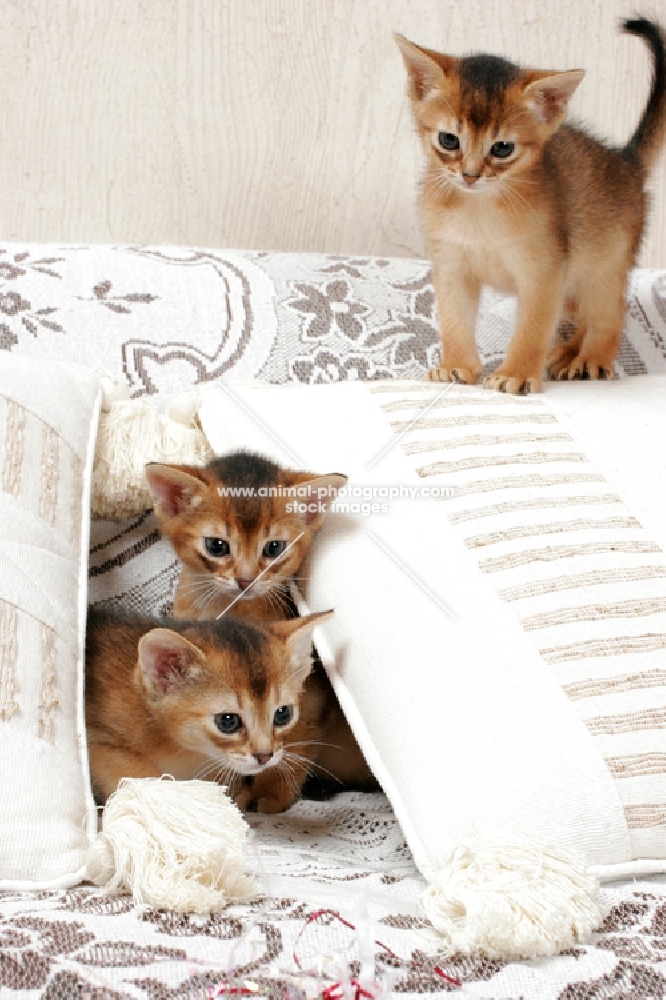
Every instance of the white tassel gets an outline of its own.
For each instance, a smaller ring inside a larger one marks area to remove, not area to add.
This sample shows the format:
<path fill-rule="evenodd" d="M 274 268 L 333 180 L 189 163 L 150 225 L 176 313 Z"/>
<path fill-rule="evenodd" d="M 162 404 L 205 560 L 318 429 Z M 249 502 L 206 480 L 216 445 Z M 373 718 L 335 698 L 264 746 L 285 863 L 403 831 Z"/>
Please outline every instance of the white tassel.
<path fill-rule="evenodd" d="M 135 399 L 121 399 L 122 388 L 112 383 L 104 386 L 104 396 L 98 429 L 93 477 L 91 509 L 93 517 L 119 520 L 151 508 L 153 503 L 144 472 L 147 462 L 157 461 L 169 464 L 205 464 L 213 455 L 197 419 L 198 397 L 190 393 L 174 400 L 168 414 L 161 414 L 153 401 L 146 397 Z"/>
<path fill-rule="evenodd" d="M 584 864 L 574 855 L 529 841 L 514 842 L 482 840 L 467 846 L 456 846 L 434 874 L 421 898 L 421 904 L 429 920 L 442 935 L 446 952 L 507 960 L 550 956 L 586 940 L 600 921 L 600 910 L 595 900 L 598 887 L 596 880 L 587 874 Z"/>
<path fill-rule="evenodd" d="M 102 831 L 86 856 L 87 878 L 110 893 L 129 892 L 138 908 L 154 907 L 189 913 L 205 914 L 222 910 L 229 902 L 248 902 L 261 894 L 257 881 L 246 873 L 248 825 L 221 785 L 206 781 L 176 781 L 165 775 L 161 778 L 122 779 L 117 790 L 107 801 L 102 818 Z"/>

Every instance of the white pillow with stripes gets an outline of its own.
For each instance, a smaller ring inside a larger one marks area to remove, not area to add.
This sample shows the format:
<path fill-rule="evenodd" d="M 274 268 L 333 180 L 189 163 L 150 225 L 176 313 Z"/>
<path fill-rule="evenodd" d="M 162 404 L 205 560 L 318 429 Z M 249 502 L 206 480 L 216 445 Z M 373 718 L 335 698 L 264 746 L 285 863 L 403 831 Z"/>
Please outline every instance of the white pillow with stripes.
<path fill-rule="evenodd" d="M 85 877 L 84 857 L 97 826 L 88 772 L 83 707 L 83 653 L 86 611 L 90 489 L 100 393 L 97 375 L 77 365 L 19 357 L 0 351 L 0 889 L 59 888 L 75 884 Z"/>
<path fill-rule="evenodd" d="M 251 447 L 289 464 L 348 473 L 351 487 L 366 494 L 343 498 L 359 505 L 357 512 L 330 514 L 314 548 L 307 596 L 311 609 L 336 608 L 325 632 L 336 659 L 334 686 L 369 761 L 391 799 L 416 860 L 427 877 L 443 861 L 451 845 L 474 837 L 530 835 L 579 852 L 594 873 L 606 877 L 666 870 L 666 556 L 666 376 L 647 376 L 610 383 L 548 383 L 543 394 L 522 398 L 470 387 L 411 382 L 342 383 L 329 386 L 217 387 L 205 396 L 200 419 L 215 451 Z M 440 499 L 386 497 L 389 487 L 440 492 Z M 389 506 L 389 510 L 364 513 L 361 503 Z"/>

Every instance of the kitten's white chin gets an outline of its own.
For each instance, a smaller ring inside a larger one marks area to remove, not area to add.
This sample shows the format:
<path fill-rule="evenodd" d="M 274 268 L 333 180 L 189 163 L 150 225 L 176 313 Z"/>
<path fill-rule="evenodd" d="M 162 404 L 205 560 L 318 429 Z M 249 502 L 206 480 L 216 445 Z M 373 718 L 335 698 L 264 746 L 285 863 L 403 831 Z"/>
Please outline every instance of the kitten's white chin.
<path fill-rule="evenodd" d="M 276 765 L 280 760 L 282 756 L 282 750 L 278 750 L 268 762 L 264 764 L 260 764 L 255 761 L 247 760 L 233 761 L 233 766 L 237 774 L 243 776 L 255 776 Z"/>

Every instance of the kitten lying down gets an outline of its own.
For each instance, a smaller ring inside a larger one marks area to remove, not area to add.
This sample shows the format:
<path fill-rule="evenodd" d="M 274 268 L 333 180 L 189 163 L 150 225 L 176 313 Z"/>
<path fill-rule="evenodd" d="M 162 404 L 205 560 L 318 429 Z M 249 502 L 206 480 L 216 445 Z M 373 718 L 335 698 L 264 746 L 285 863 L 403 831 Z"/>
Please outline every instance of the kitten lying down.
<path fill-rule="evenodd" d="M 642 17 L 624 21 L 622 29 L 647 43 L 653 66 L 652 89 L 638 126 L 624 148 L 613 148 L 566 121 L 568 102 L 584 76 L 582 69 L 563 72 L 522 68 L 498 56 L 480 54 L 458 58 L 418 46 L 396 35 L 408 73 L 408 91 L 426 162 L 420 202 L 422 228 L 432 266 L 442 345 L 442 363 L 428 373 L 431 380 L 475 383 L 483 371 L 475 343 L 475 323 L 482 284 L 517 295 L 517 324 L 503 364 L 483 381 L 486 387 L 512 393 L 539 391 L 545 366 L 556 379 L 611 378 L 622 329 L 627 272 L 634 265 L 646 219 L 647 197 L 644 189 L 648 172 L 663 147 L 666 130 L 666 47 L 660 26 Z M 552 347 L 560 318 L 574 320 L 576 331 L 569 341 Z"/>
<path fill-rule="evenodd" d="M 86 716 L 91 774 L 95 797 L 102 803 L 115 790 L 121 778 L 170 775 L 182 780 L 199 778 L 223 783 L 241 810 L 271 813 L 285 810 L 295 802 L 308 775 L 317 776 L 325 790 L 338 791 L 346 787 L 376 789 L 376 783 L 330 690 L 322 668 L 312 670 L 312 630 L 332 612 L 268 624 L 240 620 L 228 615 L 217 621 L 170 621 L 115 612 L 91 611 L 88 616 L 86 646 Z"/>

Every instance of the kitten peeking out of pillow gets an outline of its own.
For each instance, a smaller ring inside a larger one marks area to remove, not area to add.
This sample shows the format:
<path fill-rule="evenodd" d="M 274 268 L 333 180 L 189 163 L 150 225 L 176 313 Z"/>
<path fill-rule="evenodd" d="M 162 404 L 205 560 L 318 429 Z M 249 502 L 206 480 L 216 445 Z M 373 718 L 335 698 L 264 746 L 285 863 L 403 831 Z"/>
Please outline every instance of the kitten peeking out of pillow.
<path fill-rule="evenodd" d="M 201 779 L 223 782 L 241 810 L 265 812 L 282 812 L 295 802 L 307 777 L 314 774 L 323 790 L 333 792 L 348 787 L 375 789 L 376 784 L 338 706 L 330 696 L 321 674 L 313 673 L 311 649 L 312 631 L 331 611 L 267 625 L 242 621 L 230 615 L 217 622 L 182 622 L 99 610 L 89 612 L 86 641 L 86 716 L 91 775 L 97 801 L 104 802 L 123 777 L 158 777 L 166 772 L 181 780 Z"/>
<path fill-rule="evenodd" d="M 623 30 L 644 40 L 652 56 L 653 80 L 648 102 L 632 137 L 624 148 L 612 148 L 565 121 L 569 100 L 584 77 L 584 70 L 561 72 L 522 68 L 498 56 L 481 54 L 458 58 L 422 48 L 396 35 L 408 73 L 408 92 L 427 162 L 420 203 L 422 226 L 433 270 L 443 352 L 440 366 L 429 371 L 429 379 L 474 384 L 483 371 L 475 343 L 475 321 L 482 284 L 518 296 L 517 325 L 503 364 L 483 381 L 486 387 L 510 393 L 539 392 L 545 365 L 555 379 L 611 378 L 623 324 L 626 275 L 635 262 L 646 218 L 645 181 L 663 145 L 666 129 L 666 50 L 662 28 L 643 17 L 624 21 Z M 571 318 L 577 326 L 572 339 L 551 348 L 560 318 Z"/>
<path fill-rule="evenodd" d="M 234 616 L 268 621 L 289 616 L 285 586 L 297 575 L 335 494 L 347 482 L 346 476 L 336 473 L 324 476 L 285 469 L 258 454 L 242 451 L 216 458 L 203 467 L 149 464 L 145 470 L 162 533 L 170 540 L 183 566 L 174 603 L 175 618 L 216 618 L 231 607 Z"/>

